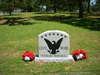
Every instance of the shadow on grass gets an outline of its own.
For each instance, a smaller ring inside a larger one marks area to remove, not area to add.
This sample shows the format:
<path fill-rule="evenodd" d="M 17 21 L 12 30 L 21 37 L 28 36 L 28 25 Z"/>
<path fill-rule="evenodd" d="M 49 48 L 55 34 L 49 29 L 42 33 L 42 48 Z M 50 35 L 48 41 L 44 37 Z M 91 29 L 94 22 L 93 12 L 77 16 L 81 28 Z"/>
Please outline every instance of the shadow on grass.
<path fill-rule="evenodd" d="M 100 18 L 80 18 L 73 16 L 68 16 L 63 15 L 59 16 L 38 16 L 32 17 L 33 19 L 40 20 L 50 21 L 54 21 L 63 23 L 68 24 L 74 26 L 76 26 L 86 28 L 91 30 L 100 31 Z"/>
<path fill-rule="evenodd" d="M 19 18 L 13 17 L 15 18 L 10 17 L 12 18 L 4 18 L 1 20 L 5 22 L 0 23 L 0 25 L 7 25 L 11 26 L 20 25 L 31 25 L 36 23 L 32 22 L 29 22 L 30 19 L 26 18 Z"/>

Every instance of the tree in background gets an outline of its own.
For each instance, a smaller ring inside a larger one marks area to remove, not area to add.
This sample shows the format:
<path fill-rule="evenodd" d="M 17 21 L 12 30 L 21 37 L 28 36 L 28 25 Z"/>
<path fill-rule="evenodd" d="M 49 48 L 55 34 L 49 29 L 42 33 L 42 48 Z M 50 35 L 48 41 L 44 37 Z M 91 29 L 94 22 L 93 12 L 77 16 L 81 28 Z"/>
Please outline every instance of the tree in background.
<path fill-rule="evenodd" d="M 10 16 L 15 8 L 15 0 L 0 0 L 0 9 L 1 11 L 9 13 Z"/>
<path fill-rule="evenodd" d="M 0 11 L 9 13 L 10 16 L 14 10 L 20 9 L 24 11 L 30 12 L 35 11 L 38 5 L 36 4 L 37 0 L 0 0 Z"/>
<path fill-rule="evenodd" d="M 19 3 L 24 4 L 19 7 L 19 8 L 23 9 L 23 11 L 31 12 L 35 9 L 36 1 L 38 0 L 23 0 Z"/>
<path fill-rule="evenodd" d="M 92 6 L 90 4 L 91 0 L 0 0 L 0 11 L 6 12 L 10 14 L 11 15 L 14 10 L 20 9 L 24 12 L 31 12 L 36 11 L 41 12 L 39 11 L 44 12 L 44 11 L 47 12 L 54 12 L 63 11 L 67 11 L 74 12 L 79 11 L 79 17 L 82 18 L 84 14 L 84 10 L 85 12 L 87 10 L 89 14 L 90 10 L 90 6 Z M 91 7 L 95 10 L 96 10 L 100 9 L 100 0 L 96 0 L 96 4 Z"/>

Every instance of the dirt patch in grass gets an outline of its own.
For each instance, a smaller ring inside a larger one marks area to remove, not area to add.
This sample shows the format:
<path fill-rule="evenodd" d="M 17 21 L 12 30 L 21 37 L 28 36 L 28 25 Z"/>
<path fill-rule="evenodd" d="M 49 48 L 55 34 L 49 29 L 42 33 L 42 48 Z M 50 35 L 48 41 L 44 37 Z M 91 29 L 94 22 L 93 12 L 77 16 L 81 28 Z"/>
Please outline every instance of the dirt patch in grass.
<path fill-rule="evenodd" d="M 12 57 L 11 56 L 13 57 L 17 57 L 22 55 L 22 52 L 19 52 L 11 53 L 6 52 L 1 55 L 6 56 Z"/>
<path fill-rule="evenodd" d="M 4 24 L 7 20 L 1 19 L 0 20 L 0 24 Z"/>
<path fill-rule="evenodd" d="M 64 67 L 65 70 L 68 70 L 72 67 L 69 66 Z"/>

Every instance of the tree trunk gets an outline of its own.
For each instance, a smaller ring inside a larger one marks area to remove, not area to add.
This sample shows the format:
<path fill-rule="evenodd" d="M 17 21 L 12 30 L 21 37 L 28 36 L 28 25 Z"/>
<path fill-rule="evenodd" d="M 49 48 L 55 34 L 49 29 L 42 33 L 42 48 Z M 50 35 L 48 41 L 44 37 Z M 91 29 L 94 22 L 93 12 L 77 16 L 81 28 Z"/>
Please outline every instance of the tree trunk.
<path fill-rule="evenodd" d="M 87 10 L 89 14 L 90 12 L 90 0 L 88 0 L 88 7 Z"/>
<path fill-rule="evenodd" d="M 79 18 L 83 18 L 83 0 L 79 0 Z"/>
<path fill-rule="evenodd" d="M 54 6 L 53 4 L 53 9 L 56 14 L 57 10 L 57 7 L 56 0 L 53 1 Z"/>
<path fill-rule="evenodd" d="M 56 14 L 57 11 L 56 7 L 54 7 L 54 11 Z"/>
<path fill-rule="evenodd" d="M 10 16 L 12 15 L 12 11 L 10 11 L 8 12 Z"/>

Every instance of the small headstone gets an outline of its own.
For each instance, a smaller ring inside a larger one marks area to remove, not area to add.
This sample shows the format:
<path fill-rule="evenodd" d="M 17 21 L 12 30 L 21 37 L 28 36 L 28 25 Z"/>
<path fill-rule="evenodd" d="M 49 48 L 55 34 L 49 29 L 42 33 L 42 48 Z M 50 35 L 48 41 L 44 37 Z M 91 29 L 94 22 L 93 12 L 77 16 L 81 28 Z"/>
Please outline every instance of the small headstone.
<path fill-rule="evenodd" d="M 70 49 L 69 42 L 69 35 L 66 33 L 62 31 L 55 30 L 53 31 L 48 31 L 43 33 L 39 35 L 39 56 L 42 57 L 67 57 L 69 54 L 69 47 Z"/>
<path fill-rule="evenodd" d="M 69 54 L 70 47 L 69 38 L 69 34 L 65 32 L 57 30 L 50 30 L 52 31 L 47 31 L 42 33 L 38 36 L 39 40 L 38 39 L 39 49 L 39 56 L 38 60 L 46 62 L 61 62 L 66 61 L 71 59 L 71 58 Z"/>

